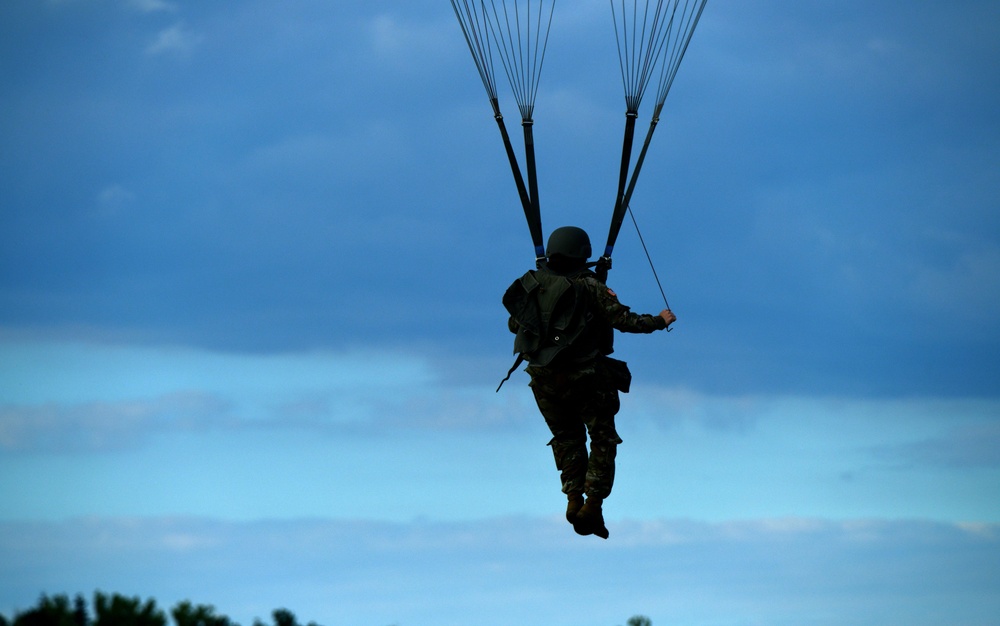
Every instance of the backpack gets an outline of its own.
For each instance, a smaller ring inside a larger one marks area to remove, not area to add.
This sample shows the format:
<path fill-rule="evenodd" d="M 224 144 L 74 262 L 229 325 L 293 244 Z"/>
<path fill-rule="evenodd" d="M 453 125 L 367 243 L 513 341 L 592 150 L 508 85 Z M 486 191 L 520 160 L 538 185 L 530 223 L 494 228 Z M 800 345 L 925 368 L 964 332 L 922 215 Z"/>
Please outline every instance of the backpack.
<path fill-rule="evenodd" d="M 577 357 L 599 353 L 593 347 L 574 345 L 584 332 L 592 317 L 588 307 L 589 297 L 584 287 L 569 277 L 543 269 L 530 271 L 512 283 L 503 296 L 502 302 L 517 326 L 513 352 L 519 356 L 500 385 L 507 381 L 512 373 L 525 359 L 532 365 L 547 366 L 568 349 L 568 354 Z"/>

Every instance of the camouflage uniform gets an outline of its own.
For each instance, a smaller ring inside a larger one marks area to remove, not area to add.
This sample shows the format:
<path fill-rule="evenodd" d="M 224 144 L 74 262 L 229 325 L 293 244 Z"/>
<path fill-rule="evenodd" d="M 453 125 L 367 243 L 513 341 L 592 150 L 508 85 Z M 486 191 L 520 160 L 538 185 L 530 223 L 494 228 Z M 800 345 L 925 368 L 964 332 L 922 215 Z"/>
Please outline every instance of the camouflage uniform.
<path fill-rule="evenodd" d="M 583 288 L 590 317 L 586 331 L 573 346 L 572 354 L 561 355 L 546 366 L 529 365 L 526 370 L 531 377 L 530 385 L 539 408 L 553 436 L 550 442 L 557 467 L 561 475 L 562 491 L 567 494 L 585 494 L 589 497 L 603 499 L 610 494 L 613 486 L 617 445 L 623 442 L 615 429 L 615 416 L 620 407 L 618 391 L 628 392 L 630 377 L 626 364 L 608 357 L 612 350 L 613 329 L 631 333 L 648 333 L 666 328 L 666 323 L 660 316 L 633 314 L 627 306 L 620 303 L 615 293 L 591 273 L 587 272 L 570 279 Z M 511 332 L 517 332 L 518 324 L 512 318 L 509 323 Z M 590 437 L 590 455 L 587 451 L 588 433 Z"/>

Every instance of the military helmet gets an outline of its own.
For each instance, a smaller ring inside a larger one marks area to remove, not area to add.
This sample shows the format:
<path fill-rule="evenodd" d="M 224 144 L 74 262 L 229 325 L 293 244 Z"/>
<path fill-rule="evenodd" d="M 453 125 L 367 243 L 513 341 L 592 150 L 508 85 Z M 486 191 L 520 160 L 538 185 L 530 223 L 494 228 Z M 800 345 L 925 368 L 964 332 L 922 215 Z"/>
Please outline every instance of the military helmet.
<path fill-rule="evenodd" d="M 590 240 L 587 234 L 583 229 L 573 226 L 565 226 L 556 229 L 551 233 L 547 243 L 546 252 L 546 257 L 560 256 L 570 259 L 585 261 L 590 258 L 592 251 Z"/>

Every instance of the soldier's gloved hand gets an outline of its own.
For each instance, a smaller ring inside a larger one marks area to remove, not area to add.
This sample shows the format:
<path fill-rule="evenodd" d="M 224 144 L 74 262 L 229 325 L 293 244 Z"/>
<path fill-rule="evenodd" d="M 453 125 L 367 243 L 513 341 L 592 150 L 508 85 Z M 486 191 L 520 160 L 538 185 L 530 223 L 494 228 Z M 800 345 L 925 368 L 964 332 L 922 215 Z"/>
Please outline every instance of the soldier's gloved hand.
<path fill-rule="evenodd" d="M 667 327 L 677 319 L 670 309 L 665 309 L 659 313 L 659 316 L 665 320 Z"/>

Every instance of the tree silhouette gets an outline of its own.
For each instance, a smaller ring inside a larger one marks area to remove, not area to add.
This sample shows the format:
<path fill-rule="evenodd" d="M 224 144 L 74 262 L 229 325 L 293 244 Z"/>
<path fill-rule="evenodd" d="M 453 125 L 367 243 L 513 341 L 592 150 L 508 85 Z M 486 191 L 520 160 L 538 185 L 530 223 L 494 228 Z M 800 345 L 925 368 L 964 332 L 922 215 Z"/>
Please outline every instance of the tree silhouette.
<path fill-rule="evenodd" d="M 157 608 L 154 600 L 150 599 L 143 603 L 138 597 L 130 598 L 117 594 L 110 597 L 98 591 L 95 595 L 95 618 L 93 626 L 166 626 L 167 622 L 166 614 Z"/>
<path fill-rule="evenodd" d="M 96 591 L 94 598 L 94 620 L 89 617 L 86 601 L 82 595 L 77 595 L 72 605 L 67 595 L 42 595 L 37 606 L 27 611 L 16 614 L 11 622 L 0 615 L 0 626 L 167 626 L 167 615 L 158 609 L 154 600 L 150 598 L 144 602 L 138 597 L 128 597 L 118 594 L 109 595 Z M 173 609 L 172 613 L 177 626 L 239 626 L 230 621 L 228 617 L 216 615 L 212 606 L 194 606 L 189 602 L 182 602 Z"/>
<path fill-rule="evenodd" d="M 297 621 L 295 615 L 288 609 L 281 608 L 273 611 L 272 616 L 275 626 L 302 626 Z M 254 620 L 254 626 L 267 626 L 266 624 L 259 620 Z M 309 622 L 308 626 L 319 626 L 314 622 Z"/>
<path fill-rule="evenodd" d="M 87 605 L 86 601 L 82 595 L 77 594 L 74 600 L 74 604 L 73 619 L 76 626 L 89 626 L 89 619 L 87 611 Z"/>
<path fill-rule="evenodd" d="M 71 605 L 67 595 L 59 595 L 51 597 L 47 595 L 42 595 L 37 606 L 29 611 L 15 616 L 12 626 L 78 626 L 78 617 Z"/>
<path fill-rule="evenodd" d="M 78 594 L 72 603 L 67 595 L 42 595 L 36 607 L 16 614 L 11 621 L 0 613 L 0 626 L 167 626 L 167 616 L 151 598 L 143 602 L 139 597 L 128 597 L 118 594 L 108 595 L 98 591 L 94 596 L 94 619 L 90 618 L 85 598 Z M 188 601 L 182 601 L 170 610 L 175 626 L 240 626 L 225 615 L 216 614 L 213 605 L 195 605 Z M 272 611 L 273 626 L 301 626 L 293 612 L 283 607 Z M 628 619 L 627 626 L 652 626 L 652 622 L 648 617 L 637 615 Z M 256 618 L 252 626 L 271 626 Z M 315 622 L 310 622 L 305 626 L 320 626 Z"/>
<path fill-rule="evenodd" d="M 176 626 L 235 626 L 228 617 L 221 615 L 216 615 L 214 611 L 214 607 L 202 605 L 194 606 L 188 601 L 183 601 L 170 610 Z"/>

